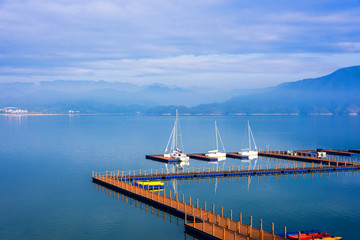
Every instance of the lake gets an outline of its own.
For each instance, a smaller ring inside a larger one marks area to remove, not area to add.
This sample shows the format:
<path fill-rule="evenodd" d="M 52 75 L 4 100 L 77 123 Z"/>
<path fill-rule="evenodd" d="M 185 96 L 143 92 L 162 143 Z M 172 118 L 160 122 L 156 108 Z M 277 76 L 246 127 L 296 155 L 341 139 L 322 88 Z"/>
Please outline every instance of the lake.
<path fill-rule="evenodd" d="M 185 239 L 183 221 L 155 209 L 151 212 L 151 208 L 131 200 L 113 198 L 105 191 L 99 191 L 90 179 L 92 171 L 102 172 L 106 171 L 129 170 L 134 171 L 166 168 L 165 164 L 144 159 L 146 154 L 162 154 L 168 141 L 175 117 L 169 116 L 64 115 L 62 116 L 0 116 L 0 171 L 2 178 L 0 182 L 0 234 L 2 239 L 167 239 Z M 166 191 L 172 190 L 185 195 L 185 199 L 198 199 L 201 204 L 206 201 L 208 205 L 215 204 L 217 213 L 223 205 L 226 216 L 232 209 L 236 220 L 240 211 L 246 224 L 253 215 L 255 226 L 259 226 L 259 221 L 263 218 L 265 230 L 271 230 L 271 222 L 275 223 L 276 233 L 282 233 L 284 225 L 290 231 L 317 229 L 341 236 L 345 239 L 358 239 L 357 227 L 360 223 L 360 208 L 358 201 L 360 194 L 360 175 L 358 171 L 333 173 L 279 176 L 255 178 L 228 178 L 191 180 L 166 182 Z M 215 147 L 214 121 L 216 120 L 226 151 L 241 151 L 245 130 L 249 119 L 257 146 L 262 149 L 291 150 L 295 149 L 338 148 L 360 148 L 360 116 L 180 116 L 181 127 L 185 152 L 205 152 Z M 235 159 L 229 159 L 216 165 L 191 159 L 188 168 L 241 166 L 248 167 L 250 163 Z M 260 157 L 256 162 L 257 166 L 274 165 L 280 162 Z"/>

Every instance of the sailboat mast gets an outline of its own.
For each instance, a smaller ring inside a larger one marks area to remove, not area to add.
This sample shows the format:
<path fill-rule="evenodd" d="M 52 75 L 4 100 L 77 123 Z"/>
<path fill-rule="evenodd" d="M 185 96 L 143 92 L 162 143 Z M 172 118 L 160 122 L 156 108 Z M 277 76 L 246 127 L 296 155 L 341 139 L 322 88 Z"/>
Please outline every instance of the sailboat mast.
<path fill-rule="evenodd" d="M 176 117 L 174 127 L 175 131 L 174 144 L 174 151 L 177 147 L 178 141 L 177 137 L 178 139 L 178 132 L 177 134 L 178 128 L 177 130 L 178 126 L 178 111 L 176 108 Z"/>
<path fill-rule="evenodd" d="M 248 122 L 248 132 L 249 146 L 249 151 L 251 151 L 251 145 L 250 132 L 251 130 L 250 129 L 249 120 Z"/>
<path fill-rule="evenodd" d="M 218 150 L 218 131 L 216 121 L 215 122 L 215 128 L 216 142 L 216 150 Z"/>

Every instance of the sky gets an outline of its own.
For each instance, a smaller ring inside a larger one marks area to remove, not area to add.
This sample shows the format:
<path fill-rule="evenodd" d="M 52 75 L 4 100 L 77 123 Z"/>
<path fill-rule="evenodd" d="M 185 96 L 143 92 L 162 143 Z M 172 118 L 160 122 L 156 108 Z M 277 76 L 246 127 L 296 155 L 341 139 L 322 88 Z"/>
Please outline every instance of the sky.
<path fill-rule="evenodd" d="M 218 89 L 240 89 L 269 87 L 285 82 L 326 75 L 342 67 L 360 65 L 360 0 L 304 0 L 300 1 L 278 0 L 144 0 L 18 0 L 0 0 L 0 83 L 13 82 L 31 82 L 61 80 L 103 80 L 113 82 L 129 82 L 141 85 L 160 83 L 182 87 L 197 86 Z"/>

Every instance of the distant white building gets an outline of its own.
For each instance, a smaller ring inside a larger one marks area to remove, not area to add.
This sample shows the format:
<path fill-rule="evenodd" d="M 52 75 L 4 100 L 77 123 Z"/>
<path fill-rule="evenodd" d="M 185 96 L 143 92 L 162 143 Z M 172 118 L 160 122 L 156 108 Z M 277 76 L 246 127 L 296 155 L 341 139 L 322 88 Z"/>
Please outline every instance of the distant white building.
<path fill-rule="evenodd" d="M 5 107 L 1 109 L 0 110 L 0 111 L 10 114 L 27 114 L 28 112 L 28 110 L 20 109 L 19 109 L 16 107 Z"/>

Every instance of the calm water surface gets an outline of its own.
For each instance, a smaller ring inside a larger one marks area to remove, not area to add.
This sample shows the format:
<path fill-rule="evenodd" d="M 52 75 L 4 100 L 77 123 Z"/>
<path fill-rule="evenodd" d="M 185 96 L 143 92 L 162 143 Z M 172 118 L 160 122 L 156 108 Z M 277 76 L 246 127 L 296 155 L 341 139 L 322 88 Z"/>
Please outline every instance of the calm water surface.
<path fill-rule="evenodd" d="M 0 188 L 0 239 L 185 239 L 183 221 L 160 211 L 158 216 L 156 208 L 151 214 L 151 207 L 132 202 L 110 197 L 108 193 L 97 190 L 91 181 L 91 171 L 143 170 L 167 168 L 164 164 L 145 159 L 145 154 L 155 154 L 162 153 L 168 140 L 174 119 L 170 116 L 139 117 L 115 116 L 42 116 L 12 117 L 0 116 L 0 171 L 1 175 Z M 358 239 L 358 227 L 360 223 L 360 207 L 358 203 L 360 195 L 360 172 L 339 173 L 306 175 L 252 178 L 230 178 L 172 181 L 167 182 L 166 191 L 175 191 L 193 199 L 198 198 L 201 204 L 206 200 L 208 206 L 215 204 L 217 212 L 223 206 L 226 215 L 232 209 L 237 220 L 239 212 L 243 213 L 244 222 L 248 222 L 252 215 L 256 227 L 263 218 L 265 230 L 271 230 L 271 222 L 275 222 L 276 232 L 282 232 L 284 225 L 290 231 L 315 228 L 342 236 L 347 240 Z M 180 116 L 185 152 L 205 152 L 214 147 L 214 120 L 216 120 L 227 152 L 241 150 L 247 120 L 250 120 L 258 148 L 266 149 L 360 148 L 360 117 L 322 116 L 274 116 L 202 117 Z M 218 164 L 225 167 L 238 166 L 248 167 L 249 163 L 233 159 L 229 159 Z M 196 160 L 190 160 L 190 168 L 214 167 L 218 166 Z M 262 157 L 256 162 L 257 166 L 270 164 L 274 166 L 279 163 Z"/>

